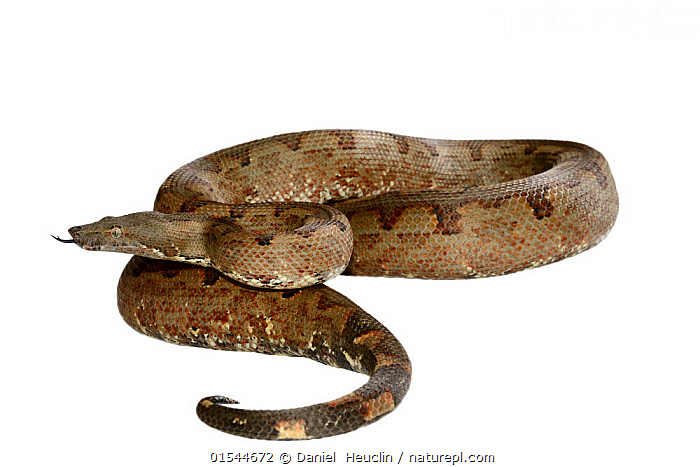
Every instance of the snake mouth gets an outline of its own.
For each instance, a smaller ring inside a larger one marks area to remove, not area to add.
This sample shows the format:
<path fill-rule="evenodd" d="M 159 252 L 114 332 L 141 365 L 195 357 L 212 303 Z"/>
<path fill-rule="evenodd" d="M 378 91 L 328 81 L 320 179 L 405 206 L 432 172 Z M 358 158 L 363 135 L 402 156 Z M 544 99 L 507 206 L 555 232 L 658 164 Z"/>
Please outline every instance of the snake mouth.
<path fill-rule="evenodd" d="M 84 232 L 81 226 L 74 226 L 67 230 L 72 239 L 73 243 L 82 248 L 88 250 L 98 250 L 100 245 L 96 244 L 94 236 L 92 237 L 84 235 Z"/>
<path fill-rule="evenodd" d="M 62 243 L 70 243 L 75 244 L 81 247 L 83 247 L 83 243 L 78 241 L 76 238 L 77 229 L 79 229 L 79 227 L 73 227 L 69 229 L 69 233 L 72 237 L 69 239 L 65 239 L 51 234 L 50 236 L 56 240 Z"/>
<path fill-rule="evenodd" d="M 82 247 L 82 244 L 77 241 L 76 240 L 76 236 L 75 234 L 79 231 L 80 227 L 73 227 L 68 230 L 69 234 L 72 237 L 69 239 L 64 239 L 58 236 L 53 235 L 49 235 L 53 238 L 58 241 L 62 243 L 72 243 Z"/>
<path fill-rule="evenodd" d="M 85 229 L 84 226 L 76 226 L 68 229 L 68 232 L 72 238 L 72 240 L 65 240 L 61 239 L 62 242 L 67 243 L 73 243 L 85 250 L 92 251 L 110 251 L 114 252 L 121 251 L 125 251 L 127 248 L 112 243 L 110 238 L 105 238 L 105 236 L 102 232 Z"/>

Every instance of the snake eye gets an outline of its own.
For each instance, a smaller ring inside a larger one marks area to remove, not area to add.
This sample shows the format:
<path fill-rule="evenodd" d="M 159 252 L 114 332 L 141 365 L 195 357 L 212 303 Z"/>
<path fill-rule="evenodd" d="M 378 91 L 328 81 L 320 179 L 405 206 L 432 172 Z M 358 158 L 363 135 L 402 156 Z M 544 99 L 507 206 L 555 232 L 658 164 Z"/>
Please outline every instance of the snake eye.
<path fill-rule="evenodd" d="M 116 226 L 112 228 L 110 233 L 111 233 L 112 238 L 117 239 L 119 239 L 122 235 L 122 229 Z"/>

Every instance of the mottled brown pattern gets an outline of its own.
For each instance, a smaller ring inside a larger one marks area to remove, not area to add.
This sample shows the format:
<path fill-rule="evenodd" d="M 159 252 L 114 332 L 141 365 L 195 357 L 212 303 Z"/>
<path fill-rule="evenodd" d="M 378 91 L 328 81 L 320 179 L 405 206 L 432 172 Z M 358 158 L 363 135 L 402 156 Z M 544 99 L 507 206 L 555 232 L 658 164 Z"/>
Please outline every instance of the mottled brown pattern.
<path fill-rule="evenodd" d="M 250 165 L 251 161 L 250 155 L 248 150 L 247 150 L 245 151 L 244 152 L 240 162 L 241 166 L 241 167 L 245 167 L 249 165 Z"/>
<path fill-rule="evenodd" d="M 541 192 L 527 194 L 527 201 L 533 211 L 533 213 L 537 219 L 543 219 L 550 216 L 554 213 L 554 204 L 555 202 L 553 193 L 549 187 L 543 187 Z"/>
<path fill-rule="evenodd" d="M 338 139 L 338 145 L 341 149 L 345 150 L 354 149 L 355 147 L 355 143 L 354 136 L 352 132 L 343 131 L 339 130 L 334 132 L 334 134 Z"/>
<path fill-rule="evenodd" d="M 600 187 L 604 190 L 607 188 L 608 179 L 608 175 L 606 175 L 604 171 L 597 163 L 592 162 L 584 166 L 583 169 L 590 172 L 595 176 L 596 180 Z"/>
<path fill-rule="evenodd" d="M 437 220 L 437 224 L 433 233 L 441 235 L 452 235 L 461 233 L 463 228 L 461 222 L 462 216 L 460 215 L 456 206 L 448 205 L 444 205 L 436 203 L 432 205 Z"/>
<path fill-rule="evenodd" d="M 290 133 L 292 134 L 280 135 L 277 141 L 283 144 L 287 147 L 292 151 L 298 151 L 301 147 L 302 141 L 304 134 L 302 133 Z"/>
<path fill-rule="evenodd" d="M 410 149 L 410 145 L 406 137 L 401 135 L 392 135 L 392 138 L 396 141 L 397 147 L 399 154 L 404 155 L 408 154 L 408 153 Z"/>
<path fill-rule="evenodd" d="M 134 257 L 123 272 L 119 285 L 118 304 L 124 320 L 139 332 L 171 343 L 209 348 L 307 357 L 325 364 L 372 375 L 368 382 L 351 394 L 330 402 L 299 409 L 260 412 L 223 406 L 221 402 L 229 399 L 219 396 L 204 398 L 196 408 L 201 419 L 213 427 L 242 436 L 264 439 L 287 439 L 289 433 L 281 437 L 278 428 L 291 422 L 305 426 L 305 434 L 293 439 L 306 439 L 340 434 L 367 424 L 389 412 L 388 392 L 391 397 L 392 408 L 402 400 L 410 383 L 411 366 L 403 347 L 389 331 L 344 296 L 322 285 L 291 291 L 259 291 L 241 286 L 221 275 L 215 282 L 210 279 L 213 270 L 171 262 Z M 376 355 L 392 354 L 394 361 L 378 366 Z"/>
<path fill-rule="evenodd" d="M 372 131 L 322 130 L 276 136 L 225 149 L 196 160 L 175 171 L 160 187 L 153 212 L 105 219 L 94 224 L 70 229 L 75 241 L 84 248 L 133 253 L 151 258 L 133 258 L 122 275 L 118 290 L 119 309 L 125 321 L 141 333 L 173 343 L 211 348 L 299 356 L 370 375 L 367 384 L 333 401 L 290 410 L 256 411 L 227 407 L 234 400 L 221 396 L 204 397 L 197 406 L 198 417 L 211 426 L 236 435 L 264 439 L 309 439 L 340 434 L 371 423 L 395 409 L 408 390 L 412 368 L 403 347 L 387 329 L 346 298 L 322 285 L 277 291 L 256 289 L 236 282 L 205 266 L 214 267 L 234 278 L 245 273 L 261 286 L 286 287 L 294 274 L 316 283 L 334 276 L 321 266 L 339 234 L 352 234 L 352 252 L 345 274 L 441 279 L 485 277 L 515 272 L 561 260 L 594 246 L 607 235 L 617 216 L 618 202 L 614 181 L 603 156 L 589 147 L 571 142 L 528 140 L 494 141 L 450 141 L 407 137 Z M 310 215 L 306 203 L 329 203 L 345 214 Z M 152 259 L 166 258 L 195 265 Z"/>
<path fill-rule="evenodd" d="M 406 209 L 406 206 L 396 206 L 389 210 L 384 210 L 381 205 L 377 210 L 379 214 L 381 225 L 382 230 L 391 230 L 397 223 Z"/>
<path fill-rule="evenodd" d="M 425 144 L 425 146 L 428 150 L 429 154 L 433 157 L 439 157 L 440 153 L 438 148 L 439 146 L 434 141 L 426 140 L 424 144 Z"/>

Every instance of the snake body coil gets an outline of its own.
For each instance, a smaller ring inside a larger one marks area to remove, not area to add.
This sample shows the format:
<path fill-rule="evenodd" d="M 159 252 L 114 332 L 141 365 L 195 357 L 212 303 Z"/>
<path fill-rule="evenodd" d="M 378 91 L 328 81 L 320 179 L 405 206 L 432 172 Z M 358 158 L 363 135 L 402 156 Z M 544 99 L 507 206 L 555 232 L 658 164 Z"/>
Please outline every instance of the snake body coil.
<path fill-rule="evenodd" d="M 393 410 L 403 398 L 410 384 L 411 364 L 402 346 L 386 328 L 339 293 L 318 284 L 340 274 L 441 279 L 485 277 L 510 273 L 554 262 L 583 251 L 599 243 L 613 226 L 619 205 L 614 181 L 603 155 L 586 146 L 571 142 L 527 140 L 489 141 L 454 141 L 423 139 L 370 131 L 324 130 L 280 135 L 222 150 L 191 162 L 170 175 L 158 191 L 153 211 L 109 218 L 69 230 L 74 242 L 85 249 L 124 252 L 137 255 L 126 267 L 119 282 L 118 303 L 123 319 L 137 331 L 173 343 L 211 348 L 309 357 L 322 363 L 368 374 L 371 379 L 355 391 L 334 401 L 291 410 L 247 410 L 228 407 L 232 400 L 218 395 L 202 399 L 196 410 L 206 424 L 230 433 L 259 439 L 309 439 L 340 434 L 373 422 Z"/>

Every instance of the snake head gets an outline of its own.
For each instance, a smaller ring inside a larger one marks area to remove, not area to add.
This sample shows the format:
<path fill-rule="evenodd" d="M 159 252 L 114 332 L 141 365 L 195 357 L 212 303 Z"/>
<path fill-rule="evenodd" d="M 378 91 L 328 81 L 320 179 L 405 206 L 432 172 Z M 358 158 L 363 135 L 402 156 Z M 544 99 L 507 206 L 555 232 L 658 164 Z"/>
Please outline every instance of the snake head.
<path fill-rule="evenodd" d="M 86 250 L 95 251 L 123 251 L 135 249 L 140 249 L 142 244 L 132 232 L 135 226 L 133 215 L 115 217 L 109 216 L 93 223 L 84 225 L 71 227 L 68 231 L 75 244 Z"/>
<path fill-rule="evenodd" d="M 168 215 L 156 212 L 140 212 L 118 217 L 106 217 L 94 223 L 73 227 L 68 230 L 75 244 L 86 250 L 95 251 L 101 251 L 120 252 L 153 258 L 162 258 L 168 256 L 164 251 L 165 247 L 162 234 L 164 224 L 168 224 Z"/>

